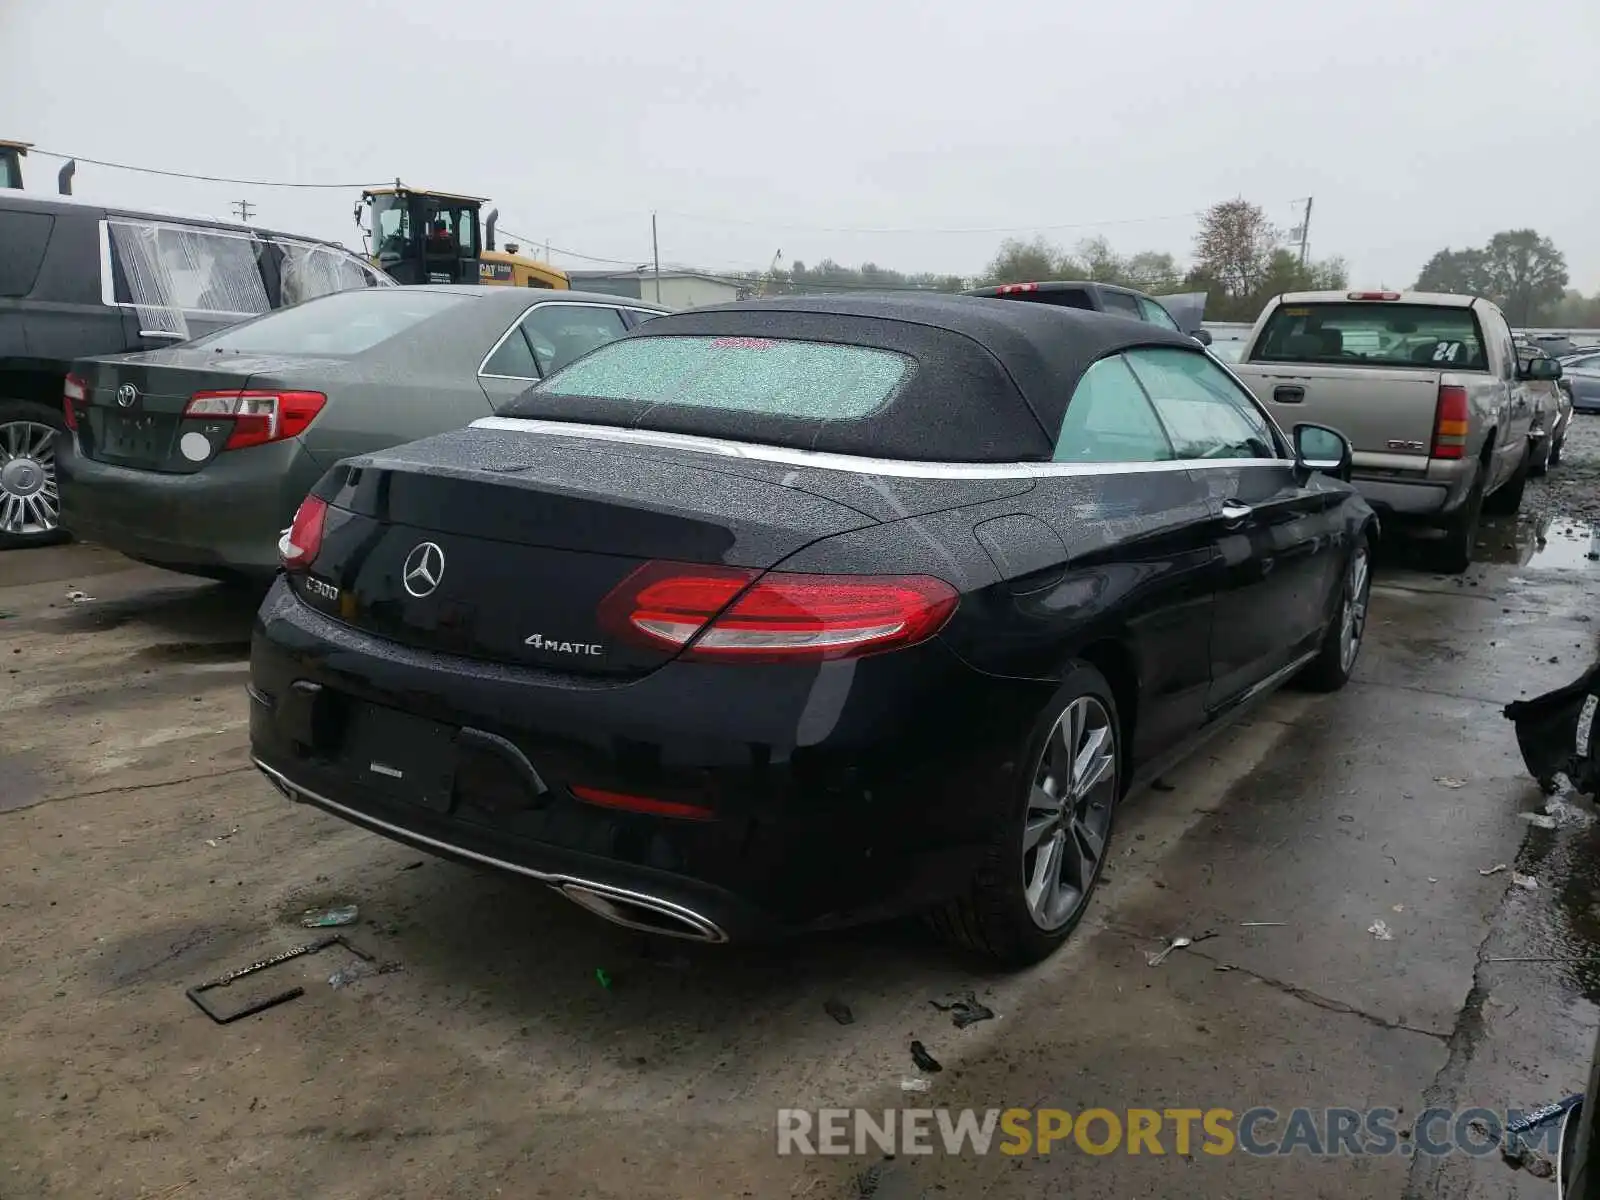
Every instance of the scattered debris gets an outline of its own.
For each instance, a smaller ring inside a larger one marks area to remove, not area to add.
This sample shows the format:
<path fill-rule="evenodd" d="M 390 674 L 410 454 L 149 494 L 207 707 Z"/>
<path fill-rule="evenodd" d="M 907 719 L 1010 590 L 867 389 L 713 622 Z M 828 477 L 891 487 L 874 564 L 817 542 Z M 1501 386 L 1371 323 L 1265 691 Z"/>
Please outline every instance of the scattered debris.
<path fill-rule="evenodd" d="M 235 825 L 230 829 L 212 838 L 207 839 L 205 844 L 210 847 L 216 848 L 223 841 L 233 837 L 241 831 L 241 826 Z"/>
<path fill-rule="evenodd" d="M 309 909 L 304 912 L 301 919 L 302 926 L 306 928 L 320 928 L 344 926 L 354 923 L 358 916 L 358 907 L 355 903 L 326 909 Z"/>
<path fill-rule="evenodd" d="M 1396 904 L 1392 906 L 1392 911 L 1396 913 L 1402 913 L 1406 910 L 1404 904 Z"/>
<path fill-rule="evenodd" d="M 950 1012 L 956 1028 L 961 1029 L 977 1023 L 995 1018 L 995 1013 L 977 1000 L 974 993 L 970 990 L 953 999 L 929 1001 L 935 1008 L 942 1012 Z"/>
<path fill-rule="evenodd" d="M 823 1007 L 825 1012 L 840 1025 L 850 1025 L 854 1023 L 854 1016 L 849 1006 L 836 998 L 830 998 L 824 1001 Z"/>
<path fill-rule="evenodd" d="M 918 1069 L 926 1073 L 937 1073 L 943 1070 L 942 1066 L 927 1050 L 923 1043 L 918 1040 L 913 1040 L 910 1044 L 910 1054 Z"/>
<path fill-rule="evenodd" d="M 905 1092 L 928 1092 L 931 1086 L 928 1080 L 912 1077 L 914 1078 L 903 1078 L 900 1084 L 901 1090 Z"/>
<path fill-rule="evenodd" d="M 594 972 L 594 977 L 601 987 L 606 990 L 611 990 L 613 985 L 613 977 L 603 968 L 597 967 Z"/>
<path fill-rule="evenodd" d="M 1384 920 L 1378 919 L 1367 929 L 1377 940 L 1386 941 L 1393 940 L 1393 933 Z"/>
<path fill-rule="evenodd" d="M 403 969 L 402 963 L 394 962 L 376 964 L 366 961 L 359 961 L 333 973 L 328 979 L 329 984 L 336 989 L 363 978 L 394 973 Z"/>
<path fill-rule="evenodd" d="M 1446 788 L 1453 789 L 1459 789 L 1465 787 L 1465 781 L 1451 777 L 1445 776 L 1435 777 L 1434 782 Z"/>
<path fill-rule="evenodd" d="M 1525 1114 L 1516 1121 L 1508 1122 L 1506 1129 L 1507 1134 L 1515 1135 L 1530 1131 L 1563 1116 L 1569 1111 L 1582 1103 L 1584 1099 L 1584 1094 L 1571 1094 L 1559 1101 L 1542 1106 Z"/>
<path fill-rule="evenodd" d="M 1240 927 L 1248 928 L 1265 927 L 1286 927 L 1288 922 L 1270 921 L 1249 921 L 1245 922 L 1240 922 Z"/>
<path fill-rule="evenodd" d="M 1438 878 L 1432 877 L 1428 877 L 1426 881 L 1430 884 L 1435 884 L 1439 882 Z"/>
<path fill-rule="evenodd" d="M 1512 872 L 1512 881 L 1515 886 L 1527 890 L 1537 890 L 1539 886 L 1538 880 L 1534 877 L 1516 872 Z"/>
<path fill-rule="evenodd" d="M 1479 874 L 1486 877 L 1495 875 L 1508 870 L 1508 865 L 1504 863 L 1499 863 L 1490 868 L 1479 870 Z"/>
<path fill-rule="evenodd" d="M 94 597 L 78 589 L 73 589 L 69 589 L 66 595 L 69 601 L 76 604 L 95 601 Z"/>
<path fill-rule="evenodd" d="M 1504 707 L 1504 716 L 1515 723 L 1518 743 L 1525 765 L 1547 796 L 1556 790 L 1558 775 L 1565 774 L 1575 789 L 1589 796 L 1600 792 L 1600 748 L 1595 745 L 1596 714 L 1600 707 L 1600 663 L 1596 663 L 1572 683 L 1528 700 L 1518 700 Z"/>
<path fill-rule="evenodd" d="M 1217 964 L 1214 968 L 1215 971 L 1220 972 L 1227 972 L 1235 970 L 1234 966 L 1230 964 Z"/>
<path fill-rule="evenodd" d="M 1542 963 L 1565 962 L 1569 960 L 1559 956 L 1491 956 L 1483 960 L 1490 963 Z"/>
<path fill-rule="evenodd" d="M 1520 819 L 1537 828 L 1552 830 L 1557 827 L 1556 819 L 1544 813 L 1527 811 L 1518 814 Z"/>
<path fill-rule="evenodd" d="M 1183 936 L 1176 936 L 1159 952 L 1147 956 L 1148 965 L 1155 967 L 1161 965 L 1174 950 L 1194 945 L 1218 936 L 1214 930 L 1209 930 L 1193 937 Z"/>

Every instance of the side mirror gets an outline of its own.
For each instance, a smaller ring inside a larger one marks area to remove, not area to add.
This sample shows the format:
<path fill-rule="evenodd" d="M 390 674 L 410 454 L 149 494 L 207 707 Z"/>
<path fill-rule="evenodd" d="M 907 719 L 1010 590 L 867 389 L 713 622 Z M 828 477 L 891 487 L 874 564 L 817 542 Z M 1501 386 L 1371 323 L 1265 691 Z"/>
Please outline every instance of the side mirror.
<path fill-rule="evenodd" d="M 1350 442 L 1343 434 L 1329 427 L 1308 423 L 1298 423 L 1293 428 L 1293 439 L 1295 448 L 1297 469 L 1307 476 L 1312 472 L 1323 472 L 1349 483 L 1352 475 L 1353 450 Z"/>
<path fill-rule="evenodd" d="M 1519 374 L 1523 379 L 1531 381 L 1552 381 L 1561 379 L 1563 371 L 1559 361 L 1543 357 L 1536 357 L 1519 361 Z"/>
<path fill-rule="evenodd" d="M 1193 332 L 1191 336 L 1203 346 L 1209 347 L 1213 342 L 1213 337 L 1209 331 L 1202 328 Z"/>

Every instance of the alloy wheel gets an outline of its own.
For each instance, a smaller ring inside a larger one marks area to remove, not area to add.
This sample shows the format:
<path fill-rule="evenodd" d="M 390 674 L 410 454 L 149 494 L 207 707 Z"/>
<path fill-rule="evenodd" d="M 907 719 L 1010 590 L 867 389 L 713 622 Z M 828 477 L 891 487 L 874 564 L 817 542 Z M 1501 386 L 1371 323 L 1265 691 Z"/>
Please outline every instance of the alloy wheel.
<path fill-rule="evenodd" d="M 40 422 L 19 420 L 0 425 L 0 534 L 24 536 L 53 533 L 58 527 L 60 514 L 54 447 L 55 429 Z"/>
<path fill-rule="evenodd" d="M 1118 783 L 1116 732 L 1107 708 L 1094 696 L 1079 696 L 1060 714 L 1046 739 L 1032 783 L 1023 831 L 1022 866 L 1025 897 L 1033 921 L 1042 930 L 1053 931 L 1065 926 L 1083 906 L 1104 858 Z"/>
<path fill-rule="evenodd" d="M 1358 547 L 1352 556 L 1345 585 L 1341 617 L 1340 646 L 1340 668 L 1347 673 L 1351 670 L 1360 647 L 1367 616 L 1369 573 L 1368 553 L 1365 547 Z"/>

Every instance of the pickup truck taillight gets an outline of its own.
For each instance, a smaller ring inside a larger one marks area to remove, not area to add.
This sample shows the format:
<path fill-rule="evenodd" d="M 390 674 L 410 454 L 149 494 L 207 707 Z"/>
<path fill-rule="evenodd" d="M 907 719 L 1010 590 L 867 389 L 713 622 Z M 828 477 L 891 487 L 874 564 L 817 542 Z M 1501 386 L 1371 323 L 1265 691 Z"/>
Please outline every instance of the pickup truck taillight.
<path fill-rule="evenodd" d="M 1439 389 L 1436 411 L 1436 421 L 1432 457 L 1447 459 L 1459 459 L 1465 456 L 1469 418 L 1469 406 L 1467 390 L 1461 386 L 1442 385 Z"/>
<path fill-rule="evenodd" d="M 233 428 L 224 446 L 225 451 L 284 440 L 297 436 L 309 426 L 325 404 L 325 395 L 313 392 L 230 391 L 196 393 L 187 404 L 184 416 L 211 419 L 227 419 L 233 421 Z"/>
<path fill-rule="evenodd" d="M 89 388 L 84 379 L 69 373 L 65 378 L 63 392 L 63 418 L 68 431 L 76 431 L 78 426 L 78 407 L 87 403 L 89 396 Z"/>

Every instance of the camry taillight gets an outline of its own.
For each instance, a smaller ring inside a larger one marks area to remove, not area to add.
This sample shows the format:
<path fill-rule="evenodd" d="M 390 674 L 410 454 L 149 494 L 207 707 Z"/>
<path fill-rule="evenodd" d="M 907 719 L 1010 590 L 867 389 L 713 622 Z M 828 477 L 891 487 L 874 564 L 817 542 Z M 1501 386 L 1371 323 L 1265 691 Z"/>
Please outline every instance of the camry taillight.
<path fill-rule="evenodd" d="M 69 373 L 65 378 L 63 392 L 63 412 L 66 428 L 70 431 L 76 431 L 78 427 L 77 406 L 87 403 L 89 396 L 89 389 L 85 379 Z"/>
<path fill-rule="evenodd" d="M 310 566 L 320 551 L 328 505 L 325 501 L 313 495 L 307 495 L 297 510 L 290 528 L 279 541 L 279 555 L 284 568 L 289 571 L 301 570 Z"/>
<path fill-rule="evenodd" d="M 1436 410 L 1435 434 L 1431 453 L 1434 458 L 1459 459 L 1465 456 L 1469 423 L 1469 400 L 1467 390 L 1462 386 L 1444 385 L 1439 388 Z"/>
<path fill-rule="evenodd" d="M 733 662 L 832 660 L 857 657 L 915 645 L 938 633 L 956 609 L 960 596 L 944 581 L 923 575 L 867 576 L 803 574 L 652 561 L 634 572 L 606 597 L 600 609 L 600 624 L 615 636 L 659 649 L 682 650 L 685 659 Z"/>
<path fill-rule="evenodd" d="M 297 436 L 311 424 L 326 403 L 326 397 L 323 393 L 294 391 L 225 391 L 195 393 L 186 406 L 185 417 L 209 420 L 230 420 L 234 425 L 223 448 L 229 450 L 280 441 Z"/>

